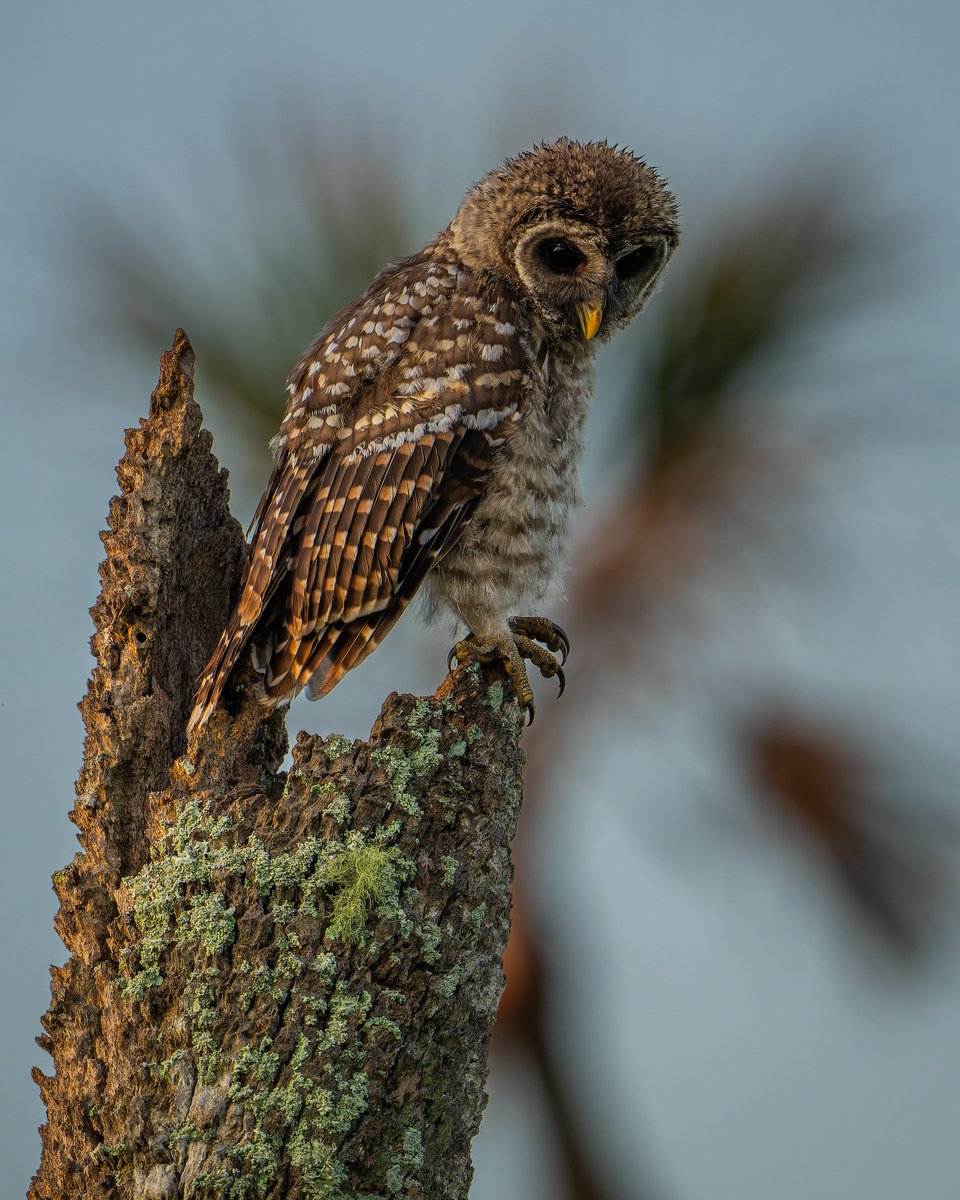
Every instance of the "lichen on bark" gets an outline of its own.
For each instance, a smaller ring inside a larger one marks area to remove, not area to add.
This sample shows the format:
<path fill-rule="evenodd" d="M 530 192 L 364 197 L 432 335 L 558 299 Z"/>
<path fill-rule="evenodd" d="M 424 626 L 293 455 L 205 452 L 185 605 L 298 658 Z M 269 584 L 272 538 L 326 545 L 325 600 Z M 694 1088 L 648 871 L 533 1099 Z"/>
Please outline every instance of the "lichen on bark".
<path fill-rule="evenodd" d="M 122 492 L 112 503 L 92 647 L 99 661 L 82 704 L 87 740 L 74 813 L 83 850 L 54 880 L 62 904 L 56 925 L 72 957 L 53 973 L 53 997 L 41 1044 L 54 1055 L 55 1076 L 35 1072 L 47 1106 L 42 1161 L 30 1197 L 273 1197 L 335 1200 L 339 1197 L 465 1197 L 471 1176 L 469 1147 L 482 1113 L 489 1033 L 503 983 L 500 961 L 509 926 L 510 852 L 521 793 L 520 712 L 504 699 L 496 668 L 471 666 L 445 681 L 435 697 L 390 696 L 367 742 L 300 734 L 289 772 L 278 770 L 286 747 L 282 715 L 266 713 L 249 699 L 243 677 L 198 742 L 188 748 L 182 737 L 193 684 L 234 599 L 246 549 L 192 394 L 193 353 L 179 331 L 145 421 L 127 436 L 127 452 L 118 469 Z"/>

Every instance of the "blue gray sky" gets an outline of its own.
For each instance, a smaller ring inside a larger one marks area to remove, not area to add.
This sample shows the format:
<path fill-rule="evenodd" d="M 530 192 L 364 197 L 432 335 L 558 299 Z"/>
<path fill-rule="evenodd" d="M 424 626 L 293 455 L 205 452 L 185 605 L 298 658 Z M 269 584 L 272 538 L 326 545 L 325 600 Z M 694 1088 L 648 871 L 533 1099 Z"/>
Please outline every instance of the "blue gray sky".
<path fill-rule="evenodd" d="M 960 14 L 955 4 L 836 1 L 576 5 L 494 0 L 484 5 L 258 2 L 137 4 L 34 2 L 6 6 L 0 21 L 0 333 L 3 367 L 2 501 L 5 520 L 0 737 L 5 767 L 0 1010 L 0 1154 L 8 1196 L 21 1195 L 38 1160 L 41 1107 L 28 1068 L 45 1057 L 31 1042 L 48 999 L 47 964 L 62 961 L 49 878 L 76 850 L 68 813 L 81 752 L 80 699 L 91 664 L 87 646 L 102 528 L 124 430 L 144 412 L 162 348 L 138 362 L 81 332 L 91 285 L 69 249 L 81 236 L 73 200 L 84 185 L 131 218 L 148 192 L 203 246 L 209 236 L 242 238 L 248 216 L 229 152 L 244 121 L 270 122 L 284 96 L 308 97 L 319 140 L 366 139 L 404 164 L 421 242 L 448 220 L 464 188 L 505 154 L 559 134 L 629 143 L 668 175 L 683 207 L 684 254 L 691 254 L 720 215 L 799 158 L 861 173 L 862 220 L 890 228 L 889 270 L 876 272 L 877 305 L 830 329 L 802 353 L 778 395 L 787 423 L 813 423 L 828 409 L 887 433 L 860 441 L 823 464 L 790 529 L 819 549 L 817 573 L 764 561 L 711 593 L 710 613 L 658 697 L 597 714 L 594 735 L 605 750 L 604 793 L 634 798 L 598 808 L 595 777 L 569 778 L 536 865 L 542 917 L 570 965 L 556 1035 L 571 1040 L 584 1117 L 610 1155 L 612 1176 L 628 1181 L 638 1138 L 665 1194 L 687 1200 L 952 1199 L 960 1176 L 959 956 L 928 981 L 882 989 L 842 936 L 814 879 L 777 854 L 740 856 L 722 831 L 707 839 L 692 795 L 723 804 L 726 782 L 704 695 L 752 696 L 771 689 L 870 716 L 898 737 L 926 740 L 955 777 L 960 687 L 957 397 L 960 257 L 957 50 Z M 290 726 L 364 734 L 389 689 L 431 689 L 439 679 L 443 643 L 407 622 L 331 707 L 297 706 Z M 524 1136 L 523 1070 L 495 1076 L 491 1109 L 477 1144 L 477 1197 L 554 1194 Z M 600 492 L 603 413 L 593 421 L 587 496 Z M 226 465 L 240 452 L 226 424 L 215 432 Z M 617 387 L 614 354 L 600 386 Z"/>

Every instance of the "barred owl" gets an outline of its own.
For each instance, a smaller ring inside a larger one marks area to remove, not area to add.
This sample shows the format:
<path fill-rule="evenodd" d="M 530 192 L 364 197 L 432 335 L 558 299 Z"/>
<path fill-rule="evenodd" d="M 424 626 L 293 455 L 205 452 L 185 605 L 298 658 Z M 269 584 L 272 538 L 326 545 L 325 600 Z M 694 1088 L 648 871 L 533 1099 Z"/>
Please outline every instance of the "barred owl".
<path fill-rule="evenodd" d="M 595 346 L 628 324 L 644 305 L 678 240 L 677 204 L 655 172 L 630 152 L 604 144 L 560 140 L 510 159 L 467 192 L 452 222 L 419 253 L 385 269 L 359 298 L 330 320 L 290 375 L 288 409 L 272 445 L 275 465 L 254 519 L 255 534 L 239 600 L 200 681 L 189 729 L 205 724 L 243 650 L 249 645 L 264 705 L 285 704 L 307 684 L 313 697 L 325 695 L 382 641 L 423 583 L 434 608 L 449 609 L 470 632 L 452 651 L 453 656 L 503 659 L 519 702 L 533 712 L 525 659 L 547 676 L 559 676 L 567 639 L 549 619 L 521 615 L 547 598 L 561 567 L 588 403 Z"/>

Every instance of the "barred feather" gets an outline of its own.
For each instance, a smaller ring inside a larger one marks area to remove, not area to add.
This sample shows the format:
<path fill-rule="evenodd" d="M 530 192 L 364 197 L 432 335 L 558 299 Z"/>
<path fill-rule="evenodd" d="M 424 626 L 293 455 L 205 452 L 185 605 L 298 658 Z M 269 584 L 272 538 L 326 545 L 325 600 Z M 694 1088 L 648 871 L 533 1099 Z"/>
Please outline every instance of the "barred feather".
<path fill-rule="evenodd" d="M 382 274 L 359 302 L 335 317 L 293 373 L 288 411 L 275 443 L 275 469 L 257 512 L 253 545 L 239 603 L 200 682 L 190 730 L 206 722 L 245 646 L 252 645 L 266 703 L 290 700 L 315 675 L 311 691 L 322 695 L 379 644 L 413 596 L 429 569 L 450 547 L 481 492 L 494 457 L 509 432 L 530 382 L 526 355 L 516 340 L 495 332 L 495 323 L 512 329 L 518 319 L 515 299 L 489 284 L 482 286 L 462 266 L 422 255 Z M 482 352 L 492 344 L 502 345 L 494 374 Z M 361 372 L 352 364 L 363 354 Z"/>

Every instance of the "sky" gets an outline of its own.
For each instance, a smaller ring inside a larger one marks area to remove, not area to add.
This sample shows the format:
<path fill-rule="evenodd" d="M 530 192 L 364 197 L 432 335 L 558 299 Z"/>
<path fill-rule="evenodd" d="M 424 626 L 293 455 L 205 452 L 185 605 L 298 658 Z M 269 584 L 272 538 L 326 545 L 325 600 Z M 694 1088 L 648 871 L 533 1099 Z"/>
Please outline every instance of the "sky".
<path fill-rule="evenodd" d="M 585 1116 L 623 1174 L 638 1133 L 666 1195 L 692 1200 L 952 1198 L 960 1173 L 955 1114 L 960 1106 L 959 974 L 955 955 L 931 982 L 878 992 L 798 870 L 683 849 L 692 791 L 722 789 L 722 773 L 689 747 L 709 740 L 702 688 L 746 695 L 786 681 L 796 697 L 828 695 L 838 712 L 854 698 L 898 735 L 927 739 L 946 762 L 955 752 L 960 696 L 957 392 L 960 258 L 957 65 L 960 12 L 954 4 L 834 1 L 567 5 L 518 0 L 480 5 L 272 3 L 9 4 L 0 19 L 0 350 L 2 354 L 4 585 L 0 593 L 0 741 L 5 769 L 0 961 L 9 965 L 0 998 L 0 1152 L 10 1196 L 22 1194 L 38 1161 L 41 1107 L 28 1069 L 45 1058 L 32 1042 L 49 997 L 47 967 L 65 956 L 51 928 L 55 903 L 48 879 L 77 849 L 68 818 L 83 737 L 75 705 L 84 691 L 102 529 L 124 429 L 145 411 L 160 357 L 132 359 L 83 327 L 92 284 L 80 264 L 76 196 L 96 195 L 133 221 L 146 193 L 196 238 L 242 239 L 248 215 L 228 150 L 247 122 L 269 127 L 290 95 L 309 103 L 318 139 L 366 139 L 403 164 L 421 242 L 447 222 L 464 188 L 507 153 L 560 134 L 628 143 L 666 174 L 682 205 L 685 254 L 694 254 L 706 232 L 765 179 L 801 160 L 860 174 L 862 220 L 890 229 L 890 257 L 874 274 L 877 304 L 827 333 L 781 398 L 796 424 L 833 405 L 893 433 L 842 453 L 820 475 L 797 520 L 828 565 L 800 587 L 787 569 L 729 587 L 668 688 L 669 703 L 597 715 L 612 791 L 646 797 L 637 840 L 626 845 L 617 806 L 597 814 L 588 780 L 568 779 L 537 866 L 542 917 L 572 962 L 555 1036 L 589 1033 L 573 1054 Z M 336 715 L 298 706 L 290 724 L 363 735 L 387 690 L 432 688 L 438 680 L 413 632 L 393 657 L 374 656 L 361 682 L 345 684 Z M 476 1197 L 552 1194 L 517 1135 L 509 1066 L 494 1076 L 492 1108 L 477 1143 Z M 592 425 L 587 498 L 599 473 L 601 418 Z M 215 432 L 226 465 L 241 452 L 227 425 Z M 593 894 L 605 919 L 586 922 L 576 894 Z M 632 954 L 615 951 L 636 927 Z"/>

